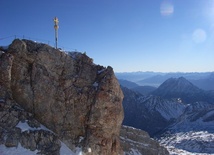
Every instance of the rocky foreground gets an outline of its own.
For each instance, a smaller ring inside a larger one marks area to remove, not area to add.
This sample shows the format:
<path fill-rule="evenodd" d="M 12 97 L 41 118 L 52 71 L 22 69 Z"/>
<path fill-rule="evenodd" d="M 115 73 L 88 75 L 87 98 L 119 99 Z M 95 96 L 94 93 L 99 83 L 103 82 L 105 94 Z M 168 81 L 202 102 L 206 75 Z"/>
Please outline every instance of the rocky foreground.
<path fill-rule="evenodd" d="M 120 138 L 120 131 L 123 118 L 123 109 L 122 105 L 123 95 L 117 80 L 111 67 L 104 67 L 94 64 L 92 59 L 85 54 L 76 52 L 70 53 L 66 53 L 51 47 L 45 44 L 41 44 L 26 40 L 21 40 L 17 39 L 6 49 L 0 52 L 0 144 L 4 144 L 7 147 L 18 147 L 21 143 L 21 146 L 32 151 L 37 151 L 37 154 L 47 154 L 56 155 L 60 154 L 60 147 L 65 144 L 73 151 L 78 147 L 82 147 L 82 154 L 99 155 L 113 155 L 124 154 L 119 141 L 122 141 L 123 149 L 128 149 L 127 145 L 124 146 L 124 138 Z M 164 149 L 155 143 L 154 149 Z M 129 132 L 122 129 L 122 134 L 130 133 Z M 131 154 L 130 149 L 126 150 Z M 139 149 L 139 153 L 144 152 Z M 133 145 L 126 140 L 131 146 Z M 157 153 L 153 152 L 154 155 Z"/>
<path fill-rule="evenodd" d="M 6 99 L 13 99 L 23 107 L 27 111 L 32 113 L 33 117 L 40 122 L 56 133 L 59 138 L 67 145 L 72 148 L 78 144 L 80 137 L 85 137 L 82 141 L 84 150 L 87 152 L 88 148 L 94 152 L 100 154 L 120 154 L 121 150 L 119 136 L 120 128 L 123 118 L 123 112 L 122 103 L 123 95 L 117 80 L 114 75 L 113 69 L 110 67 L 105 68 L 101 66 L 93 64 L 92 59 L 81 53 L 71 53 L 67 54 L 44 44 L 39 44 L 32 41 L 17 39 L 11 44 L 6 52 L 1 54 L 1 75 L 0 79 L 1 87 L 1 98 Z"/>

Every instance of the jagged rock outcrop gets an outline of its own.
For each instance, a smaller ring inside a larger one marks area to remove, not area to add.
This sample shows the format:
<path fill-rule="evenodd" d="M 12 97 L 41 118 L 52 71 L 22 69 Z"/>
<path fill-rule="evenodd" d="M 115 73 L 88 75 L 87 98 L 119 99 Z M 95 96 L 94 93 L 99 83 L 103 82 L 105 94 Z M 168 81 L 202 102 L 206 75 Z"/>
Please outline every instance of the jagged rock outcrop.
<path fill-rule="evenodd" d="M 120 128 L 123 118 L 123 111 L 122 104 L 123 94 L 117 80 L 111 67 L 105 68 L 101 66 L 93 64 L 93 60 L 84 54 L 75 52 L 71 53 L 66 53 L 53 48 L 44 44 L 40 44 L 27 40 L 21 40 L 15 39 L 6 52 L 2 52 L 0 56 L 0 98 L 5 99 L 12 99 L 21 105 L 24 109 L 33 114 L 33 117 L 56 133 L 59 138 L 71 148 L 81 143 L 85 154 L 90 154 L 115 155 L 122 154 L 119 136 Z M 18 123 L 16 119 L 12 126 Z M 82 141 L 79 140 L 83 137 Z"/>
<path fill-rule="evenodd" d="M 38 150 L 37 151 L 39 152 L 36 153 L 43 155 L 59 155 L 60 151 L 61 143 L 57 136 L 52 132 L 45 129 L 42 129 L 40 123 L 38 122 L 34 119 L 32 114 L 27 112 L 19 105 L 13 101 L 9 99 L 5 100 L 1 98 L 0 117 L 0 144 L 4 144 L 7 148 L 14 147 L 18 147 L 19 144 L 23 147 L 32 151 Z M 32 130 L 27 130 L 30 129 Z"/>
<path fill-rule="evenodd" d="M 158 142 L 150 138 L 150 137 L 147 132 L 146 132 L 142 130 L 126 126 L 122 126 L 121 131 L 121 146 L 122 146 L 125 153 L 125 155 L 133 155 L 137 154 L 146 155 L 169 155 L 169 153 L 167 150 L 167 149 L 162 146 L 160 146 Z"/>

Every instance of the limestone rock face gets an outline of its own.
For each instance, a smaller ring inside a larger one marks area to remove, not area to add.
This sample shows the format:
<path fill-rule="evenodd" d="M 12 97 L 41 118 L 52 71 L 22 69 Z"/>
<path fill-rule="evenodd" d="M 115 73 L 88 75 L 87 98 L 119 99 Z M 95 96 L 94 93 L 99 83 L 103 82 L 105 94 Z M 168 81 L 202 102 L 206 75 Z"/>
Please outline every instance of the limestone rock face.
<path fill-rule="evenodd" d="M 13 41 L 6 53 L 2 53 L 0 57 L 0 88 L 0 98 L 12 98 L 29 112 L 40 122 L 56 133 L 62 141 L 72 148 L 79 144 L 84 146 L 85 154 L 117 155 L 121 153 L 119 136 L 120 128 L 123 118 L 123 111 L 122 104 L 123 94 L 117 80 L 111 67 L 105 68 L 101 66 L 93 64 L 93 60 L 86 55 L 77 52 L 69 53 L 62 52 L 49 46 L 44 44 L 40 44 L 27 40 L 18 40 Z"/>
<path fill-rule="evenodd" d="M 7 148 L 14 147 L 18 147 L 19 143 L 23 148 L 25 148 L 35 152 L 36 149 L 38 154 L 53 155 L 60 155 L 60 151 L 61 143 L 57 136 L 57 135 L 52 132 L 42 128 L 41 127 L 40 123 L 38 122 L 34 119 L 32 114 L 25 111 L 22 107 L 12 100 L 9 99 L 5 100 L 1 99 L 0 114 L 0 144 L 4 144 Z"/>
<path fill-rule="evenodd" d="M 148 155 L 169 155 L 169 153 L 166 148 L 165 149 L 162 145 L 161 147 L 158 142 L 150 138 L 149 134 L 146 132 L 142 130 L 126 126 L 122 126 L 120 135 L 121 141 L 121 146 L 123 147 L 124 153 L 126 155 L 133 155 L 137 154 Z"/>

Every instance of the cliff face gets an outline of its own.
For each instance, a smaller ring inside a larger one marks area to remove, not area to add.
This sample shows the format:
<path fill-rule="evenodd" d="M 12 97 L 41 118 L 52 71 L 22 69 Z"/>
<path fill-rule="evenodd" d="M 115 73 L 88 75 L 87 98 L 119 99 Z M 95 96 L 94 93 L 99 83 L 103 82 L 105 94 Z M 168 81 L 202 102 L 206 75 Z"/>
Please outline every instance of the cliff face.
<path fill-rule="evenodd" d="M 169 155 L 169 153 L 166 148 L 165 148 L 162 146 L 156 141 L 150 138 L 149 134 L 146 132 L 142 130 L 131 127 L 126 126 L 122 126 L 120 135 L 121 141 L 121 146 L 122 146 L 124 151 L 124 155 Z"/>
<path fill-rule="evenodd" d="M 9 99 L 13 99 L 29 112 L 33 114 L 36 119 L 57 134 L 59 138 L 71 148 L 77 145 L 85 146 L 82 148 L 86 154 L 100 154 L 104 155 L 110 154 L 112 155 L 121 154 L 120 141 L 119 136 L 120 128 L 123 118 L 123 111 L 122 104 L 123 94 L 117 80 L 111 67 L 105 68 L 101 66 L 93 64 L 93 60 L 84 54 L 78 53 L 65 53 L 44 44 L 40 44 L 26 40 L 14 40 L 6 53 L 1 53 L 0 58 L 0 98 Z"/>

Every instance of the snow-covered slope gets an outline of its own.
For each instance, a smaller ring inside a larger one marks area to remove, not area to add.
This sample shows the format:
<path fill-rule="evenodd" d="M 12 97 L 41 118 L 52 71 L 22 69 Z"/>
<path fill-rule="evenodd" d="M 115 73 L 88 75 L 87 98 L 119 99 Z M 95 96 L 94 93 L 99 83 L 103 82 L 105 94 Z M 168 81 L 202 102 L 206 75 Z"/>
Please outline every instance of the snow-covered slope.
<path fill-rule="evenodd" d="M 180 116 L 183 112 L 186 106 L 182 104 L 177 101 L 173 100 L 166 100 L 159 97 L 153 96 L 148 96 L 143 98 L 142 98 L 141 102 L 143 102 L 143 103 L 149 112 L 159 112 L 160 115 L 164 118 L 169 121 L 169 120 L 174 119 Z"/>
<path fill-rule="evenodd" d="M 3 145 L 0 145 L 0 155 L 39 155 L 36 153 L 40 152 L 38 150 L 32 151 L 21 146 L 21 144 L 19 144 L 18 147 L 7 147 Z M 61 142 L 61 144 L 60 155 L 82 155 L 81 149 L 77 148 L 75 152 L 71 151 L 65 144 Z"/>
<path fill-rule="evenodd" d="M 161 144 L 167 148 L 171 155 L 214 155 L 214 133 L 210 133 L 206 131 L 190 131 L 188 132 L 180 132 L 166 135 L 159 140 Z"/>
<path fill-rule="evenodd" d="M 213 128 L 214 120 L 214 104 L 210 104 L 202 102 L 196 102 L 196 103 L 191 105 L 187 105 L 187 106 L 183 114 L 178 117 L 175 122 L 166 129 L 172 133 L 180 132 L 197 131 L 206 131 L 213 132 L 214 134 L 214 126 Z"/>
<path fill-rule="evenodd" d="M 163 145 L 167 147 L 171 154 L 191 154 L 189 155 L 196 154 L 200 155 L 205 154 L 214 154 L 214 126 L 213 128 L 214 120 L 214 105 L 202 102 L 198 102 L 196 103 L 191 105 L 187 105 L 187 106 L 184 113 L 172 124 L 167 128 L 165 133 L 160 136 L 162 137 L 160 141 Z"/>
<path fill-rule="evenodd" d="M 125 116 L 123 124 L 126 125 L 141 129 L 146 131 L 152 136 L 153 136 L 165 128 L 182 114 L 186 106 L 175 100 L 166 100 L 160 97 L 152 96 L 146 96 L 139 94 L 124 87 L 122 87 L 122 88 L 124 95 L 123 105 L 124 109 Z"/>
<path fill-rule="evenodd" d="M 19 142 L 18 147 L 7 147 L 4 145 L 0 145 L 0 155 L 37 155 L 39 152 L 39 150 L 32 151 L 29 149 L 24 148 Z M 29 132 L 29 131 L 42 130 L 48 131 L 54 133 L 43 125 L 39 125 L 41 126 L 37 128 L 30 127 L 27 122 L 20 122 L 15 126 L 20 129 L 21 129 L 22 132 L 26 131 Z M 60 153 L 60 155 L 82 155 L 81 148 L 78 148 L 78 147 L 72 151 L 67 147 L 65 143 L 61 142 Z"/>
<path fill-rule="evenodd" d="M 132 91 L 126 88 L 122 88 L 125 97 L 123 102 L 125 114 L 124 124 L 128 125 L 145 130 L 152 136 L 160 140 L 161 144 L 167 148 L 171 155 L 203 155 L 214 154 L 214 100 L 210 100 L 211 103 L 204 101 L 198 101 L 184 104 L 180 100 L 174 99 L 163 99 L 162 97 L 152 96 L 145 96 Z M 193 90 L 188 92 L 194 92 Z"/>

